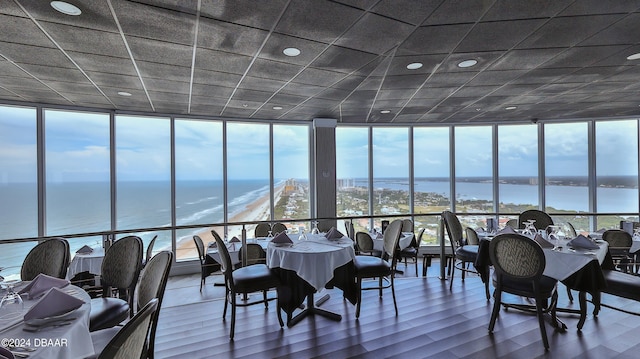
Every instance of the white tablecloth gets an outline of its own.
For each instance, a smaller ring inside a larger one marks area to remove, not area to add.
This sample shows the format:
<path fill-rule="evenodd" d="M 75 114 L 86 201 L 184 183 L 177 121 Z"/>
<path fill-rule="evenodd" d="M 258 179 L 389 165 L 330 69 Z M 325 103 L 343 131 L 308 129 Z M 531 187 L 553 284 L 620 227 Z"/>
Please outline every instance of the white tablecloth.
<path fill-rule="evenodd" d="M 399 246 L 400 250 L 402 250 L 410 246 L 412 241 L 414 237 L 414 233 L 410 232 L 402 232 L 401 236 L 399 240 Z M 382 251 L 383 250 L 384 244 L 383 238 L 374 238 L 374 249 Z"/>
<path fill-rule="evenodd" d="M 89 330 L 89 317 L 91 305 L 90 304 L 91 298 L 85 291 L 75 286 L 67 286 L 61 290 L 81 299 L 86 303 L 76 310 L 70 316 L 77 318 L 71 324 L 57 327 L 45 328 L 37 332 L 28 332 L 23 330 L 24 326 L 24 322 L 7 329 L 0 320 L 0 338 L 5 339 L 20 339 L 28 346 L 38 349 L 29 353 L 29 359 L 36 359 L 40 358 L 47 359 L 58 358 L 63 359 L 67 358 L 71 359 L 84 358 L 94 354 L 94 350 Z M 24 313 L 39 301 L 37 300 L 29 300 L 23 295 L 24 303 Z M 17 291 L 27 283 L 15 288 Z"/>
<path fill-rule="evenodd" d="M 237 242 L 229 243 L 227 247 L 230 255 L 231 260 L 233 265 L 240 263 L 239 256 L 240 251 L 242 247 L 241 243 Z M 219 253 L 217 248 L 207 247 L 207 254 L 217 262 L 220 263 L 221 261 Z M 246 243 L 258 243 L 266 250 L 269 241 L 261 239 L 257 240 L 253 239 L 248 239 Z"/>
<path fill-rule="evenodd" d="M 555 251 L 549 248 L 543 249 L 546 261 L 546 266 L 543 274 L 561 281 L 567 278 L 582 268 L 595 258 L 602 264 L 608 249 L 608 244 L 603 241 L 598 241 L 599 250 L 586 250 L 578 249 L 574 251 L 570 250 L 566 245 L 567 240 L 562 242 L 563 247 L 562 251 Z"/>
<path fill-rule="evenodd" d="M 326 239 L 323 234 L 307 234 L 307 241 L 302 241 L 294 240 L 293 246 L 277 246 L 273 243 L 268 245 L 267 250 L 267 265 L 271 268 L 282 268 L 288 270 L 295 271 L 299 277 L 306 281 L 318 291 L 322 289 L 333 277 L 333 273 L 335 269 L 346 264 L 355 259 L 355 253 L 352 239 L 344 237 L 336 241 L 331 241 Z"/>
<path fill-rule="evenodd" d="M 100 247 L 98 248 L 94 248 L 92 253 L 84 254 L 75 253 L 75 254 L 69 266 L 67 277 L 67 279 L 70 279 L 78 273 L 88 271 L 93 274 L 100 275 L 101 273 L 101 267 L 104 256 L 104 248 Z"/>

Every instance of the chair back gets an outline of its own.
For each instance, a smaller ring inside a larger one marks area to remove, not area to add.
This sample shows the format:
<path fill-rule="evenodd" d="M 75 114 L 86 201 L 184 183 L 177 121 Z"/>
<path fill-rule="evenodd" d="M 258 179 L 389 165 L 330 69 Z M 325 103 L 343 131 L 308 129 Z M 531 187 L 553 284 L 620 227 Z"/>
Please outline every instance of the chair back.
<path fill-rule="evenodd" d="M 106 252 L 102 263 L 101 272 L 101 281 L 108 286 L 123 289 L 134 289 L 138 279 L 141 267 L 143 248 L 143 242 L 139 236 L 128 236 L 115 241 Z"/>
<path fill-rule="evenodd" d="M 419 231 L 417 236 L 414 236 L 414 242 L 412 242 L 412 246 L 413 244 L 416 249 L 420 249 L 419 248 L 422 242 L 422 238 L 425 231 L 425 228 L 421 228 Z"/>
<path fill-rule="evenodd" d="M 62 238 L 52 238 L 39 243 L 29 251 L 23 262 L 21 270 L 21 280 L 26 281 L 32 280 L 40 273 L 59 278 L 65 278 L 69 264 L 70 255 L 68 242 Z"/>
<path fill-rule="evenodd" d="M 455 214 L 450 211 L 443 211 L 442 216 L 446 230 L 448 236 L 452 247 L 453 253 L 455 253 L 458 247 L 463 246 L 463 233 L 462 226 L 458 218 Z"/>
<path fill-rule="evenodd" d="M 254 233 L 255 238 L 262 237 L 267 237 L 269 232 L 270 230 L 271 232 L 271 225 L 268 223 L 258 223 L 255 228 Z"/>
<path fill-rule="evenodd" d="M 98 359 L 124 359 L 139 358 L 143 357 L 145 345 L 149 332 L 153 315 L 156 311 L 158 306 L 158 300 L 155 298 L 148 303 L 128 322 L 120 329 L 98 356 Z"/>
<path fill-rule="evenodd" d="M 137 307 L 139 311 L 156 297 L 158 301 L 157 308 L 152 317 L 150 333 L 148 343 L 146 350 L 148 358 L 153 358 L 155 349 L 155 335 L 157 328 L 158 319 L 166 286 L 172 263 L 173 253 L 169 251 L 163 251 L 158 253 L 149 260 L 141 273 L 137 289 Z"/>
<path fill-rule="evenodd" d="M 232 286 L 233 284 L 232 276 L 233 266 L 231 258 L 227 248 L 224 242 L 215 230 L 211 230 L 217 244 L 218 252 L 220 256 L 220 260 L 221 270 L 225 277 L 225 281 L 228 287 Z"/>
<path fill-rule="evenodd" d="M 604 232 L 602 238 L 605 241 L 609 244 L 609 252 L 613 260 L 619 260 L 628 258 L 630 248 L 633 242 L 632 236 L 627 232 L 623 230 L 615 229 L 611 229 Z"/>
<path fill-rule="evenodd" d="M 396 254 L 398 250 L 398 245 L 399 241 L 402 231 L 402 220 L 398 219 L 392 221 L 386 229 L 383 235 L 384 252 L 392 261 L 392 268 L 395 267 L 395 262 L 397 258 Z"/>
<path fill-rule="evenodd" d="M 364 253 L 370 252 L 374 249 L 374 245 L 373 240 L 369 234 L 365 232 L 357 232 L 356 235 L 356 246 L 359 252 L 366 252 Z"/>
<path fill-rule="evenodd" d="M 472 228 L 470 227 L 466 227 L 465 230 L 466 240 L 466 244 L 471 245 L 478 245 L 479 243 L 479 238 L 476 231 Z"/>
<path fill-rule="evenodd" d="M 201 265 L 205 264 L 205 252 L 204 245 L 203 241 L 200 236 L 196 235 L 193 236 L 194 241 L 198 254 L 198 255 Z"/>
<path fill-rule="evenodd" d="M 274 236 L 279 233 L 285 232 L 286 234 L 287 228 L 283 223 L 277 222 L 278 223 L 274 223 L 271 230 L 273 235 Z"/>
<path fill-rule="evenodd" d="M 535 220 L 534 227 L 538 230 L 545 230 L 550 225 L 554 225 L 552 218 L 545 212 L 538 210 L 533 209 L 531 210 L 527 210 L 523 212 L 519 215 L 518 221 L 520 230 L 525 228 L 525 222 L 529 220 Z"/>
<path fill-rule="evenodd" d="M 573 238 L 577 237 L 577 232 L 573 224 L 569 222 L 566 222 L 566 229 L 569 235 Z"/>
<path fill-rule="evenodd" d="M 499 278 L 504 277 L 509 280 L 526 281 L 539 281 L 545 268 L 546 262 L 543 250 L 536 242 L 525 236 L 519 234 L 509 233 L 505 233 L 495 237 L 490 241 L 489 250 L 490 259 Z M 535 289 L 532 286 L 531 290 Z"/>
<path fill-rule="evenodd" d="M 509 219 L 506 223 L 505 225 L 510 227 L 515 230 L 516 229 L 518 229 L 518 219 Z"/>
<path fill-rule="evenodd" d="M 247 254 L 246 263 L 247 266 L 255 264 L 266 264 L 266 253 L 260 244 L 254 243 L 249 243 L 245 245 Z M 244 250 L 241 249 L 238 254 L 239 254 L 239 259 L 241 264 L 243 261 L 243 256 Z"/>
<path fill-rule="evenodd" d="M 414 232 L 414 224 L 412 220 L 410 219 L 403 219 L 402 222 L 402 228 L 401 232 Z"/>
<path fill-rule="evenodd" d="M 156 235 L 155 235 L 150 242 L 146 250 L 145 263 L 149 262 L 153 255 L 153 250 L 155 243 L 156 240 L 158 236 Z"/>

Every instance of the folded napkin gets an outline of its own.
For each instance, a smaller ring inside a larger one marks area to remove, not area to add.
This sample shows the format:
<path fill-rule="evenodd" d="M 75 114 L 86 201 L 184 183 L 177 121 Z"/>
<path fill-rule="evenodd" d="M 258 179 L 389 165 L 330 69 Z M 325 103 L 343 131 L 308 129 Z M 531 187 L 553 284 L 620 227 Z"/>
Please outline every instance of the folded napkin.
<path fill-rule="evenodd" d="M 496 233 L 498 234 L 513 233 L 517 233 L 511 226 L 507 226 L 505 227 Z"/>
<path fill-rule="evenodd" d="M 79 254 L 89 254 L 93 252 L 93 248 L 90 247 L 86 245 L 83 246 L 75 252 Z"/>
<path fill-rule="evenodd" d="M 567 243 L 567 245 L 574 248 L 591 249 L 599 249 L 598 245 L 596 244 L 590 239 L 582 235 L 578 235 L 577 237 Z"/>
<path fill-rule="evenodd" d="M 345 236 L 338 230 L 334 227 L 332 227 L 325 235 L 326 238 L 330 240 L 339 239 L 340 239 Z"/>
<path fill-rule="evenodd" d="M 0 346 L 0 359 L 14 359 L 15 357 L 9 350 L 5 348 Z"/>
<path fill-rule="evenodd" d="M 240 239 L 238 239 L 235 235 L 230 241 L 230 243 L 236 243 L 241 242 Z"/>
<path fill-rule="evenodd" d="M 543 248 L 553 248 L 554 246 L 552 243 L 543 238 L 540 234 L 536 234 L 534 238 L 534 242 L 535 241 Z"/>
<path fill-rule="evenodd" d="M 25 323 L 32 323 L 35 321 L 61 316 L 78 308 L 84 303 L 84 301 L 71 295 L 66 293 L 59 289 L 54 287 L 49 290 L 37 303 L 30 308 L 24 316 Z"/>
<path fill-rule="evenodd" d="M 288 236 L 285 232 L 281 232 L 275 237 L 270 241 L 273 243 L 280 244 L 293 243 L 293 242 Z"/>
<path fill-rule="evenodd" d="M 36 298 L 47 291 L 52 288 L 62 288 L 66 286 L 70 283 L 68 280 L 52 277 L 41 273 L 36 276 L 30 283 L 21 290 L 20 290 L 19 294 L 27 294 L 30 300 Z"/>

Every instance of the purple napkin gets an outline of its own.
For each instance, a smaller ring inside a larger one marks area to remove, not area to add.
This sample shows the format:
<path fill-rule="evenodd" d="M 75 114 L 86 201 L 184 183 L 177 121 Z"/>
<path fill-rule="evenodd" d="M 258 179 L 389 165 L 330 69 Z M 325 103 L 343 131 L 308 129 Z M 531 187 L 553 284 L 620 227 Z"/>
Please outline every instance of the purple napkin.
<path fill-rule="evenodd" d="M 325 235 L 326 238 L 330 240 L 339 239 L 340 239 L 345 236 L 338 230 L 334 227 L 332 227 Z"/>
<path fill-rule="evenodd" d="M 79 254 L 89 254 L 93 252 L 93 248 L 90 247 L 86 245 L 83 246 L 75 252 Z"/>
<path fill-rule="evenodd" d="M 15 356 L 7 349 L 1 346 L 0 347 L 0 359 L 15 359 Z"/>
<path fill-rule="evenodd" d="M 281 232 L 275 237 L 271 240 L 272 243 L 281 244 L 290 244 L 294 242 L 288 237 L 288 236 L 285 232 Z"/>
<path fill-rule="evenodd" d="M 235 235 L 230 241 L 230 243 L 236 243 L 241 242 Z"/>
<path fill-rule="evenodd" d="M 599 246 L 595 244 L 592 240 L 582 235 L 578 235 L 577 237 L 567 243 L 567 245 L 574 248 L 591 249 L 599 249 Z"/>
<path fill-rule="evenodd" d="M 499 234 L 512 233 L 516 233 L 516 232 L 512 227 L 508 226 L 505 227 L 496 233 Z"/>
<path fill-rule="evenodd" d="M 30 283 L 21 290 L 20 290 L 19 294 L 27 294 L 30 300 L 36 298 L 47 291 L 52 288 L 62 288 L 66 286 L 70 283 L 68 280 L 52 277 L 41 273 L 36 276 Z"/>
<path fill-rule="evenodd" d="M 36 304 L 32 306 L 24 316 L 24 319 L 27 324 L 36 321 L 66 314 L 80 307 L 84 302 L 82 300 L 64 292 L 59 289 L 54 287 L 49 290 Z"/>
<path fill-rule="evenodd" d="M 536 234 L 534 238 L 534 242 L 535 241 L 543 248 L 553 248 L 554 246 L 552 243 L 543 238 L 540 234 Z"/>

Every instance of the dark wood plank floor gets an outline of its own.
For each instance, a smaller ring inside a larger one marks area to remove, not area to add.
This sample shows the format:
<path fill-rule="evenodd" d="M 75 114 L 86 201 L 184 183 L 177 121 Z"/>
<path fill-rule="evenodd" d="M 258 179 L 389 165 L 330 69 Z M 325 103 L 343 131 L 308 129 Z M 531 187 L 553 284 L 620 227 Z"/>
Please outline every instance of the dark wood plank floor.
<path fill-rule="evenodd" d="M 156 358 L 393 358 L 640 358 L 640 318 L 605 308 L 596 319 L 590 314 L 582 331 L 576 329 L 578 318 L 573 315 L 562 315 L 561 319 L 570 327 L 567 332 L 556 332 L 548 324 L 547 329 L 551 350 L 546 353 L 541 341 L 537 319 L 533 316 L 514 310 L 502 311 L 492 336 L 487 331 L 492 303 L 485 300 L 483 285 L 478 277 L 470 276 L 463 282 L 456 276 L 452 292 L 448 288 L 449 283 L 436 277 L 437 269 L 432 267 L 427 277 L 411 277 L 412 270 L 396 281 L 399 315 L 395 317 L 390 289 L 386 290 L 381 301 L 375 291 L 364 291 L 362 311 L 359 321 L 355 319 L 355 307 L 343 299 L 340 290 L 327 291 L 332 297 L 321 307 L 343 315 L 342 322 L 334 322 L 322 317 L 307 318 L 292 328 L 280 329 L 275 312 L 275 302 L 271 302 L 268 311 L 261 305 L 238 308 L 235 341 L 229 341 L 230 313 L 225 321 L 221 319 L 224 288 L 212 286 L 220 278 L 210 277 L 202 293 L 199 292 L 199 275 L 177 276 L 170 279 L 160 317 L 156 341 Z M 640 304 L 605 295 L 604 302 L 640 312 Z M 577 303 L 568 303 L 563 285 L 560 289 L 561 305 L 577 307 Z"/>

